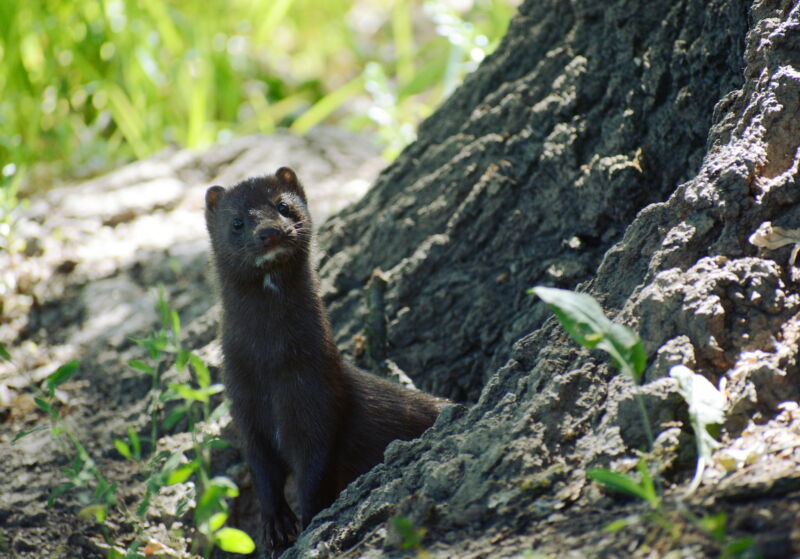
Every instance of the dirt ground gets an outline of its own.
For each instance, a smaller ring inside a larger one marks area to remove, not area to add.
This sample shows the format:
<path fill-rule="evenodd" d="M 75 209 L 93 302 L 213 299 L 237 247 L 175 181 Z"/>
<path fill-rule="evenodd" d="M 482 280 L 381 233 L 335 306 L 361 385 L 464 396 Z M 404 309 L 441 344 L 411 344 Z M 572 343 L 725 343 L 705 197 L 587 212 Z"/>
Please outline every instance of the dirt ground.
<path fill-rule="evenodd" d="M 384 164 L 369 140 L 335 130 L 320 130 L 313 140 L 284 135 L 245 138 L 203 153 L 168 152 L 88 182 L 53 190 L 45 197 L 33 200 L 19 223 L 19 234 L 26 242 L 24 252 L 3 259 L 5 289 L 0 326 L 0 341 L 12 357 L 0 365 L 0 471 L 5 482 L 0 492 L 0 555 L 9 557 L 62 558 L 106 557 L 109 540 L 124 546 L 134 538 L 134 509 L 145 491 L 144 476 L 114 448 L 113 438 L 126 439 L 129 425 L 147 436 L 149 376 L 127 365 L 130 360 L 147 358 L 146 352 L 132 341 L 160 327 L 156 285 L 163 285 L 169 305 L 180 313 L 186 343 L 206 358 L 217 378 L 216 320 L 207 253 L 207 238 L 202 212 L 205 189 L 212 184 L 231 184 L 251 174 L 256 164 L 265 173 L 291 163 L 309 184 L 309 195 L 316 222 L 361 195 Z M 117 504 L 103 530 L 82 511 L 91 498 L 91 490 L 70 491 L 48 507 L 50 492 L 71 478 L 64 472 L 76 452 L 68 442 L 53 435 L 51 419 L 34 403 L 47 377 L 70 360 L 79 360 L 79 370 L 54 394 L 59 419 L 79 439 L 103 476 L 116 487 Z M 153 550 L 172 543 L 176 557 L 189 556 L 172 525 L 188 519 L 174 516 L 175 498 L 168 495 L 155 503 L 146 525 Z M 215 455 L 214 471 L 236 477 L 243 486 L 248 479 L 238 461 L 238 452 L 232 450 Z M 162 437 L 159 448 L 185 448 L 187 435 L 177 428 Z M 27 430 L 35 431 L 14 443 L 15 435 Z M 181 375 L 173 369 L 164 374 L 178 379 Z"/>

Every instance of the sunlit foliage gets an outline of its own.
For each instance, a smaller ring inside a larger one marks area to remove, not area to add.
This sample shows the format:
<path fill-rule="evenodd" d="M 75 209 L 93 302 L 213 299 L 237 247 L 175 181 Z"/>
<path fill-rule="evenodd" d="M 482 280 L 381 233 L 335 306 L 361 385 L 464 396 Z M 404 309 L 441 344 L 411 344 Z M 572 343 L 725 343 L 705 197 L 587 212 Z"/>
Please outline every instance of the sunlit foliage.
<path fill-rule="evenodd" d="M 168 145 L 197 147 L 227 140 L 233 136 L 288 127 L 301 133 L 324 121 L 377 131 L 390 158 L 413 138 L 416 126 L 499 41 L 515 8 L 513 0 L 441 0 L 422 3 L 409 0 L 177 0 L 1 0 L 0 5 L 0 170 L 7 184 L 11 177 L 25 172 L 34 184 L 98 172 L 122 161 L 144 157 Z"/>

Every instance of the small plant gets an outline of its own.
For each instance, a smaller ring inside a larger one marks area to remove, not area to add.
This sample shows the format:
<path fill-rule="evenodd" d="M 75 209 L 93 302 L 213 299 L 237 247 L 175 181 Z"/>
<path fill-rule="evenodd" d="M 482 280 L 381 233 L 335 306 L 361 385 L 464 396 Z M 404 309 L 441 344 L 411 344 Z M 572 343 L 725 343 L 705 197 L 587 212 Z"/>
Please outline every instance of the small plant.
<path fill-rule="evenodd" d="M 87 502 L 78 515 L 83 518 L 94 518 L 103 528 L 104 534 L 108 537 L 104 524 L 110 508 L 116 503 L 115 486 L 107 481 L 82 443 L 61 417 L 59 398 L 56 392 L 58 387 L 73 377 L 79 368 L 79 361 L 73 360 L 61 366 L 47 378 L 42 389 L 34 384 L 34 403 L 49 419 L 49 427 L 52 437 L 61 442 L 69 458 L 69 464 L 63 471 L 67 480 L 52 489 L 48 499 L 48 506 L 53 506 L 59 497 L 74 490 L 81 490 L 81 500 Z M 12 444 L 34 432 L 49 428 L 37 427 L 19 432 L 13 439 Z"/>
<path fill-rule="evenodd" d="M 194 480 L 179 500 L 174 515 L 180 516 L 187 512 L 192 501 L 196 501 L 193 518 L 197 533 L 202 536 L 194 541 L 194 550 L 209 558 L 215 546 L 231 553 L 249 554 L 256 548 L 252 539 L 241 530 L 225 526 L 228 516 L 228 499 L 238 496 L 238 489 L 231 479 L 211 476 L 211 450 L 227 446 L 227 441 L 203 432 L 204 426 L 219 419 L 228 410 L 225 402 L 211 410 L 211 397 L 222 390 L 222 385 L 213 383 L 208 367 L 199 357 L 182 346 L 180 340 L 180 321 L 178 313 L 168 307 L 163 287 L 158 288 L 158 307 L 162 326 L 136 342 L 147 351 L 149 362 L 139 360 L 129 362 L 133 368 L 150 376 L 152 380 L 148 398 L 148 424 L 143 437 L 132 425 L 127 428 L 126 436 L 112 439 L 114 446 L 121 456 L 135 464 L 145 481 L 145 492 L 129 514 L 124 505 L 121 512 L 132 517 L 136 538 L 121 552 L 118 544 L 108 550 L 108 559 L 142 559 L 150 553 L 144 546 L 144 529 L 153 499 L 165 487 Z M 34 403 L 50 420 L 49 428 L 53 437 L 65 443 L 70 460 L 64 471 L 67 481 L 53 488 L 47 503 L 51 506 L 68 491 L 83 490 L 81 498 L 87 503 L 79 512 L 81 518 L 92 518 L 99 524 L 108 544 L 114 544 L 106 524 L 110 509 L 118 504 L 115 494 L 116 487 L 105 478 L 84 446 L 62 418 L 57 388 L 78 373 L 79 361 L 72 361 L 60 367 L 46 379 L 43 387 L 34 386 Z M 161 432 L 172 430 L 179 421 L 185 421 L 192 440 L 191 450 L 157 451 L 157 444 Z M 173 364 L 179 372 L 186 372 L 186 380 L 165 385 L 163 373 Z M 13 442 L 48 426 L 41 426 L 18 433 Z M 0 357 L 10 360 L 10 354 L 0 345 Z M 171 411 L 165 414 L 165 406 L 175 401 Z"/>
<path fill-rule="evenodd" d="M 149 408 L 150 424 L 149 428 L 150 460 L 143 461 L 141 439 L 133 428 L 129 428 L 127 440 L 115 439 L 113 443 L 122 456 L 138 464 L 146 480 L 146 491 L 136 511 L 139 518 L 137 546 L 141 544 L 142 524 L 150 506 L 151 499 L 164 487 L 186 482 L 194 478 L 197 489 L 180 500 L 178 514 L 184 513 L 192 496 L 197 501 L 193 517 L 196 529 L 204 538 L 203 543 L 196 542 L 205 557 L 209 557 L 215 546 L 232 553 L 249 553 L 256 549 L 252 539 L 241 530 L 224 526 L 228 516 L 227 499 L 238 496 L 238 489 L 232 480 L 222 477 L 211 478 L 211 450 L 226 447 L 227 441 L 202 432 L 202 426 L 215 421 L 228 410 L 224 402 L 211 411 L 211 397 L 223 390 L 222 384 L 212 384 L 211 374 L 202 359 L 182 346 L 180 338 L 181 326 L 179 314 L 167 304 L 163 286 L 159 286 L 157 306 L 161 320 L 160 328 L 149 333 L 147 338 L 133 340 L 147 351 L 150 363 L 138 360 L 129 362 L 130 366 L 151 376 L 151 384 Z M 155 452 L 159 433 L 172 430 L 180 421 L 184 421 L 192 439 L 192 452 L 189 458 L 182 452 Z M 180 372 L 192 372 L 185 381 L 164 385 L 163 374 L 172 364 Z M 165 415 L 164 407 L 171 402 L 179 402 Z"/>
<path fill-rule="evenodd" d="M 207 558 L 215 545 L 230 553 L 248 554 L 254 551 L 255 545 L 251 538 L 244 532 L 238 529 L 224 526 L 228 516 L 228 512 L 226 498 L 234 498 L 238 496 L 238 488 L 230 479 L 223 477 L 215 477 L 205 482 L 205 489 L 201 495 L 196 508 L 194 516 L 195 524 L 208 542 L 205 554 Z"/>
<path fill-rule="evenodd" d="M 705 465 L 711 458 L 713 451 L 720 446 L 709 431 L 709 427 L 721 424 L 724 420 L 724 413 L 727 403 L 725 396 L 721 393 L 704 377 L 695 373 L 683 365 L 671 367 L 670 374 L 677 382 L 679 391 L 688 405 L 691 424 L 694 431 L 698 457 L 695 475 L 686 494 L 692 494 L 700 484 Z"/>
<path fill-rule="evenodd" d="M 411 520 L 403 516 L 395 516 L 390 519 L 391 527 L 395 530 L 399 538 L 398 546 L 405 551 L 413 549 L 419 551 L 422 545 L 422 541 L 426 533 L 426 529 L 416 527 Z"/>
<path fill-rule="evenodd" d="M 610 355 L 614 364 L 624 372 L 634 383 L 639 384 L 646 366 L 646 353 L 639 337 L 627 327 L 610 322 L 595 299 L 588 295 L 554 288 L 534 287 L 528 291 L 535 294 L 548 304 L 564 328 L 577 343 L 589 349 L 602 349 Z M 719 443 L 709 434 L 709 427 L 724 422 L 725 397 L 706 379 L 684 366 L 671 368 L 670 375 L 677 380 L 679 391 L 688 405 L 698 451 L 697 469 L 687 495 L 694 491 L 701 481 L 704 466 Z M 592 468 L 587 471 L 587 476 L 612 491 L 629 495 L 646 502 L 653 512 L 645 517 L 658 523 L 670 533 L 674 541 L 678 538 L 678 530 L 665 512 L 658 481 L 653 479 L 644 456 L 640 456 L 637 466 L 640 479 L 603 468 Z M 723 513 L 698 519 L 679 501 L 678 507 L 684 518 L 717 542 L 721 549 L 721 558 L 743 557 L 751 550 L 752 540 L 748 538 L 730 541 L 725 532 L 726 517 Z M 652 429 L 643 403 L 637 393 L 637 400 L 651 449 L 653 444 Z M 607 525 L 606 530 L 616 531 L 629 524 L 629 518 Z"/>
<path fill-rule="evenodd" d="M 753 546 L 754 540 L 750 537 L 741 538 L 731 541 L 727 534 L 727 514 L 723 512 L 714 515 L 710 515 L 697 520 L 697 524 L 718 543 L 721 549 L 720 559 L 749 558 L 754 558 L 761 555 L 754 551 Z"/>
<path fill-rule="evenodd" d="M 640 458 L 637 464 L 637 469 L 640 473 L 640 481 L 637 482 L 630 477 L 607 469 L 597 468 L 592 468 L 587 471 L 587 476 L 596 481 L 609 489 L 620 493 L 624 493 L 638 498 L 646 502 L 654 510 L 661 510 L 661 500 L 643 457 Z"/>
<path fill-rule="evenodd" d="M 635 384 L 640 384 L 646 365 L 646 353 L 639 337 L 628 328 L 614 323 L 607 318 L 597 301 L 589 295 L 549 287 L 534 287 L 529 291 L 546 302 L 564 328 L 577 343 L 589 349 L 600 349 L 606 351 L 610 356 L 614 365 L 621 369 Z M 651 448 L 653 444 L 652 429 L 641 397 L 637 393 L 636 400 L 642 416 L 643 425 Z"/>

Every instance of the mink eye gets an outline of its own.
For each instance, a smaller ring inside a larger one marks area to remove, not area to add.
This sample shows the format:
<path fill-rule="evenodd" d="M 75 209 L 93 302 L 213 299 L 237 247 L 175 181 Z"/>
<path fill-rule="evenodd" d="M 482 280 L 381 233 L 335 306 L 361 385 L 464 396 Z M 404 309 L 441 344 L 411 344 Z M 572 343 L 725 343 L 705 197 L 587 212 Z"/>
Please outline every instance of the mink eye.
<path fill-rule="evenodd" d="M 236 232 L 237 232 L 241 231 L 244 226 L 244 224 L 243 220 L 237 218 L 233 220 L 232 225 L 232 229 Z"/>
<path fill-rule="evenodd" d="M 277 211 L 283 216 L 286 217 L 290 217 L 291 214 L 289 205 L 287 203 L 283 202 L 279 202 L 276 206 Z"/>

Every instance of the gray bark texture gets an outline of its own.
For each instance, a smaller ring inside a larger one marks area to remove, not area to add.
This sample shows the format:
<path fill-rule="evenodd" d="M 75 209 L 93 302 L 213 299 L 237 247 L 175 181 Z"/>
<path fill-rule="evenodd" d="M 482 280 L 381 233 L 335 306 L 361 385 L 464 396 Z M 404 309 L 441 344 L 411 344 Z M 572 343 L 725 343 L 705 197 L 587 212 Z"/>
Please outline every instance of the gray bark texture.
<path fill-rule="evenodd" d="M 342 344 L 363 328 L 361 289 L 375 266 L 389 272 L 393 279 L 386 297 L 390 324 L 390 357 L 425 388 L 461 401 L 476 401 L 489 377 L 510 358 L 512 344 L 541 325 L 549 313 L 524 292 L 534 284 L 550 284 L 571 288 L 592 278 L 607 251 L 618 242 L 637 213 L 648 204 L 665 200 L 680 183 L 696 175 L 703 159 L 716 103 L 741 85 L 745 34 L 748 29 L 748 2 L 725 1 L 699 2 L 526 1 L 511 25 L 503 44 L 421 128 L 418 140 L 383 174 L 366 198 L 327 222 L 319 237 L 325 250 L 321 268 L 330 312 Z M 630 271 L 632 287 L 641 280 Z"/>
<path fill-rule="evenodd" d="M 400 515 L 425 532 L 426 550 L 437 557 L 517 556 L 525 549 L 577 557 L 604 551 L 611 556 L 646 556 L 646 546 L 630 552 L 632 536 L 611 538 L 601 528 L 613 515 L 594 517 L 592 530 L 581 512 L 608 506 L 584 475 L 587 466 L 606 466 L 632 456 L 646 443 L 632 393 L 639 391 L 662 442 L 687 426 L 685 406 L 668 374 L 670 366 L 683 363 L 717 384 L 724 378 L 730 405 L 723 436 L 756 440 L 796 403 L 800 391 L 798 271 L 789 263 L 792 244 L 774 250 L 755 246 L 747 240 L 765 221 L 790 230 L 800 227 L 798 164 L 800 93 L 800 8 L 789 1 L 689 0 L 666 2 L 529 0 L 522 5 L 501 46 L 420 129 L 419 138 L 383 173 L 365 198 L 326 222 L 320 233 L 322 283 L 340 345 L 346 345 L 364 326 L 363 286 L 376 266 L 391 276 L 385 297 L 390 357 L 423 388 L 474 406 L 449 408 L 421 440 L 390 445 L 385 463 L 353 483 L 332 507 L 320 514 L 286 558 L 313 556 L 400 556 L 401 538 L 390 518 Z M 526 288 L 538 284 L 581 289 L 597 297 L 610 315 L 641 333 L 648 353 L 647 384 L 637 389 L 607 364 L 603 355 L 579 350 Z M 727 475 L 711 468 L 705 478 L 721 492 L 748 501 L 772 493 L 797 503 L 797 465 L 783 469 L 768 462 Z M 767 557 L 800 555 L 795 516 L 778 513 L 756 530 L 741 523 Z M 693 456 L 685 457 L 684 439 L 662 463 L 678 483 L 692 475 Z M 764 493 L 748 488 L 757 472 L 774 472 Z M 683 557 L 715 552 L 686 543 Z M 514 534 L 529 534 L 524 546 Z"/>

